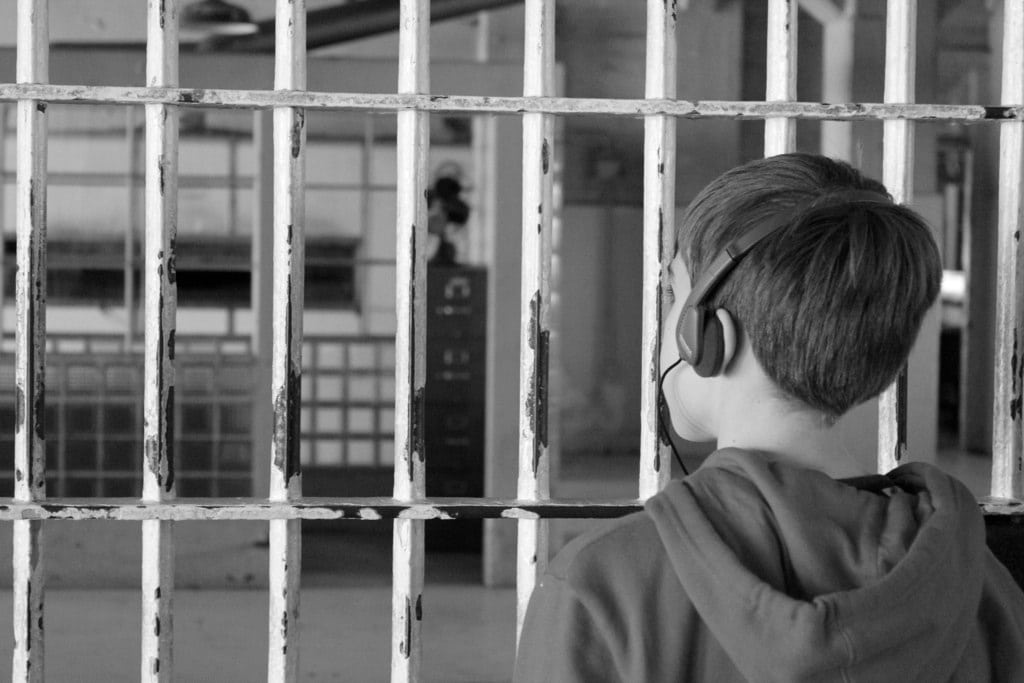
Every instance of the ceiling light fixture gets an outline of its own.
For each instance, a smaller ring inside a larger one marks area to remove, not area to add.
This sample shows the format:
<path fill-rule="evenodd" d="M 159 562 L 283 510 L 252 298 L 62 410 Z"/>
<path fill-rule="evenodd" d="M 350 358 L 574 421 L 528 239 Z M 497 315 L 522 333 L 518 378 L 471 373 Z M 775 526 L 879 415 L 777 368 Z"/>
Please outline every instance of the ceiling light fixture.
<path fill-rule="evenodd" d="M 223 0 L 196 0 L 182 9 L 181 18 L 181 28 L 202 31 L 210 34 L 225 35 L 246 35 L 256 32 L 258 28 L 256 24 L 252 22 L 249 12 L 243 8 L 229 3 Z"/>

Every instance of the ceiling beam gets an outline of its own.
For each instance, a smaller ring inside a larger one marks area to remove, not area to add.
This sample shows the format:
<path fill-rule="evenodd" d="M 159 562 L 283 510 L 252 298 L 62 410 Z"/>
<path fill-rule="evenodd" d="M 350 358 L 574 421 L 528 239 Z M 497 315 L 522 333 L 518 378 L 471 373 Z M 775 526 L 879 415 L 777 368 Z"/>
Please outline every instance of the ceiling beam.
<path fill-rule="evenodd" d="M 307 11 L 307 49 L 317 48 L 396 31 L 399 25 L 399 4 L 393 0 L 363 0 Z M 274 51 L 275 23 L 273 19 L 257 22 L 258 29 L 255 33 L 243 36 L 214 36 L 200 43 L 196 48 L 201 51 L 268 52 Z M 431 21 L 435 22 L 520 3 L 524 0 L 433 0 L 430 7 Z"/>

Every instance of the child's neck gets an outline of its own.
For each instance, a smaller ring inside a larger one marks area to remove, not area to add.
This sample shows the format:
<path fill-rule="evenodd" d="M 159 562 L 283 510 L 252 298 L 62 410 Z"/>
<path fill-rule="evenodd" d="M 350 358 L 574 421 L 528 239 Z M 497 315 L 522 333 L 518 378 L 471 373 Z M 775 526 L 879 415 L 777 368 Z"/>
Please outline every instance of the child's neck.
<path fill-rule="evenodd" d="M 720 414 L 717 444 L 719 448 L 732 447 L 763 452 L 780 461 L 807 468 L 821 471 L 835 478 L 849 477 L 867 474 L 846 451 L 835 430 L 831 429 L 818 413 L 810 410 L 802 410 L 783 400 L 748 394 L 733 401 L 729 409 Z"/>

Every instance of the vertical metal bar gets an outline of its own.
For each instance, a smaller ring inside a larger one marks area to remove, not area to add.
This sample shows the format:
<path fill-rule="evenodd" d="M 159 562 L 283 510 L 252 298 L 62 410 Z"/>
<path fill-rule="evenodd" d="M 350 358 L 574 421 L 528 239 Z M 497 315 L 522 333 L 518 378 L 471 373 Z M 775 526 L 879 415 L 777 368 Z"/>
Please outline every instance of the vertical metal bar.
<path fill-rule="evenodd" d="M 888 103 L 912 103 L 915 99 L 916 16 L 917 6 L 916 0 L 888 0 L 887 12 L 884 101 Z M 879 412 L 877 465 L 880 472 L 886 472 L 895 467 L 906 455 L 907 441 L 906 428 L 907 372 L 904 366 L 893 384 L 879 396 Z M 904 120 L 886 120 L 883 125 L 883 181 L 895 202 L 906 203 L 912 200 L 913 160 L 913 130 L 911 122 Z"/>
<path fill-rule="evenodd" d="M 177 295 L 176 291 L 175 248 L 177 223 L 178 141 L 178 112 L 173 106 L 146 104 L 145 199 L 146 224 L 145 265 L 144 433 L 143 500 L 161 501 L 175 498 L 174 453 L 175 369 L 174 358 Z M 173 522 L 147 519 L 142 522 L 142 596 L 141 681 L 172 681 Z M 148 0 L 147 36 L 147 85 L 175 87 L 178 83 L 178 37 L 176 0 Z"/>
<path fill-rule="evenodd" d="M 1024 282 L 1024 243 L 1022 239 L 1024 176 L 1021 171 L 1024 160 L 1024 124 L 1018 121 L 1000 123 L 1000 148 L 998 226 L 998 268 L 997 272 L 995 361 L 994 376 L 992 496 L 1024 497 L 1024 417 Z M 1024 2 L 1006 2 L 1004 9 L 1004 28 L 1002 74 L 1002 102 L 1020 102 L 1024 100 Z"/>
<path fill-rule="evenodd" d="M 553 143 L 548 115 L 529 113 L 523 115 L 522 260 L 521 277 L 519 467 L 517 498 L 524 500 L 544 500 L 549 498 L 548 417 L 548 379 L 550 331 L 551 201 L 552 168 L 551 163 Z M 527 0 L 525 4 L 524 96 L 530 97 L 550 95 L 554 61 L 554 0 Z M 547 520 L 519 520 L 518 525 L 517 554 L 517 642 L 530 594 L 548 564 Z"/>
<path fill-rule="evenodd" d="M 14 498 L 27 502 L 45 498 L 45 395 L 46 242 L 47 150 L 46 103 L 26 100 L 17 103 L 16 218 L 16 329 L 15 368 L 16 401 Z M 43 613 L 44 570 L 41 554 L 41 521 L 20 520 L 13 522 L 13 611 L 14 639 L 12 681 L 42 681 L 44 664 Z M 17 0 L 17 82 L 22 83 L 44 83 L 48 81 L 48 0 Z"/>
<path fill-rule="evenodd" d="M 427 219 L 425 196 L 429 147 L 429 121 L 427 113 L 411 110 L 398 112 L 397 131 L 396 308 L 395 429 L 394 498 L 402 500 L 421 498 L 425 495 L 424 394 L 426 375 L 426 266 L 424 253 Z M 420 520 L 395 520 L 393 528 L 392 624 L 391 683 L 410 682 L 418 680 L 421 652 L 421 632 L 424 555 L 424 525 Z M 402 0 L 400 8 L 398 93 L 429 93 L 429 0 Z"/>
<path fill-rule="evenodd" d="M 767 23 L 767 48 L 766 101 L 789 101 L 796 99 L 796 72 L 798 0 L 769 0 Z M 795 147 L 796 119 L 776 117 L 765 119 L 765 157 L 792 151 Z"/>
<path fill-rule="evenodd" d="M 675 199 L 676 155 L 676 127 L 674 118 L 665 116 L 649 116 L 645 120 L 644 165 L 644 210 L 642 312 L 641 391 L 641 428 L 639 498 L 646 499 L 659 491 L 667 484 L 671 474 L 671 462 L 668 449 L 659 439 L 658 385 L 663 303 L 662 290 L 662 264 L 672 258 Z M 659 0 L 647 0 L 647 17 L 646 98 L 674 98 L 676 94 L 676 23 L 679 6 Z"/>
<path fill-rule="evenodd" d="M 272 389 L 274 420 L 271 454 L 270 499 L 280 501 L 301 497 L 300 436 L 304 267 L 305 110 L 291 107 L 279 107 L 274 109 L 274 183 Z M 268 681 L 292 682 L 298 679 L 299 647 L 299 591 L 301 560 L 301 520 L 271 520 L 269 525 L 269 614 Z M 275 90 L 303 90 L 306 86 L 306 17 L 305 0 L 276 0 Z"/>

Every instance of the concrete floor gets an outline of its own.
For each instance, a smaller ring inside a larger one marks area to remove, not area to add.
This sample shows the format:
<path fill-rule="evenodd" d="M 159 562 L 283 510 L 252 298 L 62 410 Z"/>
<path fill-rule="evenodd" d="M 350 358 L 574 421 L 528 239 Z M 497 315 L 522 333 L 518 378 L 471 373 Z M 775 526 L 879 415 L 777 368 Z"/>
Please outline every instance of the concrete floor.
<path fill-rule="evenodd" d="M 423 656 L 423 681 L 433 683 L 497 683 L 511 680 L 514 639 L 515 599 L 512 589 L 488 589 L 478 585 L 428 585 L 424 595 Z M 90 590 L 52 589 L 46 596 L 46 680 L 64 683 L 107 683 L 139 680 L 139 623 L 140 605 L 138 591 L 124 589 Z M 191 682 L 244 683 L 266 680 L 267 599 L 265 590 L 241 589 L 237 590 L 178 590 L 174 599 L 175 641 L 174 662 L 175 680 Z M 300 680 L 363 683 L 389 680 L 390 617 L 390 587 L 384 586 L 305 588 L 301 597 Z M 10 680 L 11 624 L 11 592 L 3 591 L 0 597 L 0 679 Z"/>
<path fill-rule="evenodd" d="M 390 680 L 390 533 L 325 532 L 325 528 L 312 527 L 304 533 L 301 604 L 300 681 L 371 683 Z M 495 683 L 511 681 L 514 648 L 515 590 L 483 588 L 479 553 L 427 553 L 423 607 L 423 683 Z M 46 681 L 62 683 L 113 683 L 139 680 L 140 598 L 137 588 L 73 588 L 49 587 L 45 599 Z M 174 680 L 192 683 L 250 683 L 266 680 L 267 590 L 262 588 L 196 589 L 179 585 L 174 597 Z M 10 680 L 12 637 L 11 591 L 0 591 L 0 680 Z M 86 575 L 89 567 L 63 568 Z"/>

